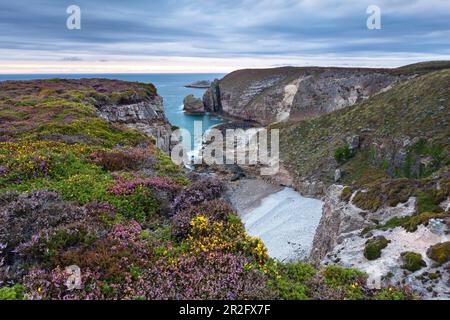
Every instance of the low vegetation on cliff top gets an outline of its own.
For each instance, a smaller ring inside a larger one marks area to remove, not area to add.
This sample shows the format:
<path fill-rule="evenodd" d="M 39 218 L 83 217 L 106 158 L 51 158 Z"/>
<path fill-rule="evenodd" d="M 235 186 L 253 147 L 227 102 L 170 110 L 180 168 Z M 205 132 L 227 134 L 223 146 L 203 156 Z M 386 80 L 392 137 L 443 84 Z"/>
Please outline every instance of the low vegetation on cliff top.
<path fill-rule="evenodd" d="M 0 299 L 283 299 L 408 299 L 413 297 L 407 290 L 392 288 L 369 290 L 365 284 L 366 275 L 357 271 L 330 266 L 318 270 L 307 264 L 281 264 L 270 259 L 262 242 L 247 235 L 241 221 L 221 197 L 224 187 L 218 180 L 206 177 L 187 177 L 183 170 L 172 163 L 166 155 L 156 148 L 152 139 L 136 131 L 108 123 L 96 117 L 96 105 L 137 101 L 156 94 L 154 86 L 105 80 L 48 80 L 47 81 L 3 82 L 0 86 Z M 73 265 L 81 268 L 81 283 L 73 290 L 69 290 L 67 267 Z"/>
<path fill-rule="evenodd" d="M 335 182 L 335 172 L 338 168 L 341 172 L 339 183 L 349 186 L 345 192 L 349 197 L 352 191 L 365 190 L 354 197 L 353 203 L 364 210 L 375 211 L 384 205 L 395 206 L 399 203 L 406 202 L 412 195 L 418 198 L 418 213 L 443 211 L 437 206 L 450 195 L 449 181 L 450 151 L 449 147 L 450 121 L 449 107 L 450 99 L 450 69 L 445 69 L 400 82 L 391 89 L 377 95 L 360 104 L 313 119 L 291 124 L 278 124 L 273 127 L 281 129 L 281 154 L 284 163 L 296 177 L 322 181 L 326 186 Z M 428 70 L 430 66 L 425 64 L 422 69 Z"/>
<path fill-rule="evenodd" d="M 450 68 L 442 71 L 424 75 L 396 84 L 392 89 L 377 95 L 362 103 L 310 120 L 303 121 L 293 124 L 280 124 L 273 127 L 281 129 L 281 155 L 286 163 L 298 177 L 316 177 L 328 183 L 333 182 L 334 170 L 341 166 L 344 172 L 343 178 L 345 182 L 364 182 L 364 176 L 379 177 L 385 176 L 415 178 L 428 176 L 449 164 L 449 155 L 448 140 L 450 124 L 450 116 L 448 112 L 450 97 Z M 345 150 L 350 138 L 358 137 L 358 146 L 347 155 L 342 151 L 335 160 L 336 151 Z"/>

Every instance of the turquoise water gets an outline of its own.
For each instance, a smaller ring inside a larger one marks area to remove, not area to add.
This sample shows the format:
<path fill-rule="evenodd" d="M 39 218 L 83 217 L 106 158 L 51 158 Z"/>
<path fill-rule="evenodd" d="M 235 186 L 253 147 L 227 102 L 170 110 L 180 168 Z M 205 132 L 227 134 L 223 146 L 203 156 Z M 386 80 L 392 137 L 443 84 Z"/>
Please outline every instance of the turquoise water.
<path fill-rule="evenodd" d="M 193 135 L 194 121 L 202 121 L 203 132 L 215 125 L 222 123 L 221 118 L 213 115 L 185 115 L 182 110 L 184 97 L 190 94 L 200 98 L 204 95 L 205 89 L 200 89 L 184 88 L 185 85 L 201 80 L 213 80 L 217 78 L 222 78 L 224 74 L 88 74 L 90 75 L 82 74 L 42 74 L 24 75 L 0 75 L 0 81 L 5 80 L 31 80 L 38 79 L 61 78 L 75 79 L 86 78 L 102 78 L 149 83 L 153 83 L 157 88 L 158 92 L 164 99 L 165 112 L 171 124 L 180 128 L 186 129 Z"/>

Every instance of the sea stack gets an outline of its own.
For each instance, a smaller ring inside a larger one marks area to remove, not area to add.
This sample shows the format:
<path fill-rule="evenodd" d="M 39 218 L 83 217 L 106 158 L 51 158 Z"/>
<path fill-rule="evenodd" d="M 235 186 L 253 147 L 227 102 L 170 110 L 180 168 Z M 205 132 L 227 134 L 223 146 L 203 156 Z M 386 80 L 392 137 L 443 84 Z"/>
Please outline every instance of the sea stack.
<path fill-rule="evenodd" d="M 183 104 L 184 102 L 184 112 L 190 114 L 204 114 L 205 110 L 204 105 L 202 100 L 197 98 L 192 95 L 189 95 L 184 98 Z"/>

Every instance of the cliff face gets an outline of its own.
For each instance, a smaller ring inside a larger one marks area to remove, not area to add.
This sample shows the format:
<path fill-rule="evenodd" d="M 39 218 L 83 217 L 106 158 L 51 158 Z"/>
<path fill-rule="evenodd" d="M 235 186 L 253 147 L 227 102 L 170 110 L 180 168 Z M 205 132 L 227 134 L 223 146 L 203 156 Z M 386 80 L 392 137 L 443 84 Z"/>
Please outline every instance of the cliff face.
<path fill-rule="evenodd" d="M 279 124 L 272 127 L 280 129 L 280 153 L 282 162 L 291 174 L 299 190 L 304 191 L 303 183 L 314 182 L 318 185 L 322 183 L 326 187 L 334 183 L 336 170 L 340 170 L 340 183 L 352 185 L 359 181 L 362 185 L 368 182 L 366 177 L 383 178 L 401 177 L 412 178 L 425 176 L 442 168 L 448 159 L 448 134 L 449 120 L 448 107 L 450 70 L 442 70 L 397 83 L 390 89 L 356 105 L 312 119 L 290 124 Z"/>
<path fill-rule="evenodd" d="M 164 114 L 163 101 L 152 84 L 148 84 L 104 79 L 81 79 L 77 80 L 52 79 L 48 80 L 18 81 L 6 81 L 0 83 L 0 140 L 5 141 L 29 136 L 71 142 L 115 144 L 124 144 L 119 133 L 111 135 L 104 120 L 108 121 L 112 126 L 119 127 L 123 126 L 140 130 L 142 133 L 135 132 L 135 136 L 146 134 L 155 138 L 158 146 L 164 151 L 168 152 L 171 127 Z M 10 106 L 18 106 L 12 110 Z M 103 132 L 98 135 L 93 134 Z"/>
<path fill-rule="evenodd" d="M 449 267 L 449 263 L 439 264 L 430 257 L 429 248 L 450 241 L 450 212 L 435 213 L 435 218 L 429 218 L 433 215 L 427 212 L 420 217 L 428 216 L 429 220 L 420 225 L 416 209 L 418 200 L 414 197 L 410 197 L 406 202 L 393 206 L 386 205 L 374 211 L 363 210 L 354 204 L 357 200 L 358 193 L 349 194 L 347 200 L 343 196 L 345 188 L 338 185 L 333 185 L 328 189 L 322 218 L 315 236 L 310 258 L 311 262 L 315 264 L 335 264 L 364 271 L 369 275 L 368 282 L 369 287 L 377 288 L 403 284 L 408 286 L 423 297 L 429 299 L 434 298 L 449 299 L 448 284 L 449 276 L 445 269 Z M 368 242 L 379 238 L 388 240 L 387 246 L 381 249 L 379 256 L 369 259 L 365 254 Z M 405 265 L 403 257 L 406 252 L 413 253 L 421 257 L 422 262 L 413 269 Z M 395 226 L 392 222 L 394 217 L 398 221 L 409 221 Z M 445 203 L 440 203 L 441 210 L 445 210 Z M 434 280 L 430 281 L 429 275 L 434 275 Z"/>
<path fill-rule="evenodd" d="M 164 113 L 162 96 L 155 95 L 155 96 L 146 98 L 141 101 L 130 102 L 122 104 L 114 104 L 96 105 L 98 116 L 112 123 L 116 123 L 126 125 L 127 127 L 141 131 L 155 138 L 157 147 L 166 152 L 170 151 L 171 126 L 168 121 Z"/>
<path fill-rule="evenodd" d="M 404 74 L 392 72 L 392 70 L 380 69 L 311 68 L 299 68 L 287 67 L 283 68 L 252 70 L 242 70 L 231 73 L 219 81 L 214 82 L 204 96 L 205 107 L 208 111 L 217 112 L 241 119 L 255 121 L 264 125 L 290 120 L 300 120 L 317 116 L 347 107 L 370 97 L 388 87 L 397 81 L 406 77 Z"/>

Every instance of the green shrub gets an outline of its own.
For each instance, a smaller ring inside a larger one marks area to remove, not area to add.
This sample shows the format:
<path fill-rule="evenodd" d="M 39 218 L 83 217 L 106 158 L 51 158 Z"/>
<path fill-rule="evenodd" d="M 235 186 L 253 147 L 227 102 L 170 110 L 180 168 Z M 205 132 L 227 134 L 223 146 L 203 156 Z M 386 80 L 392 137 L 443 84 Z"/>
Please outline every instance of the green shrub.
<path fill-rule="evenodd" d="M 417 231 L 418 227 L 423 224 L 424 225 L 428 224 L 429 220 L 434 219 L 445 218 L 450 217 L 450 212 L 439 212 L 435 213 L 431 212 L 425 212 L 417 215 L 401 217 L 395 217 L 391 219 L 383 225 L 377 229 L 386 230 L 392 229 L 398 227 L 402 227 L 409 232 L 413 232 Z"/>
<path fill-rule="evenodd" d="M 387 247 L 390 242 L 390 241 L 386 239 L 387 238 L 380 236 L 382 237 L 378 237 L 368 240 L 366 244 L 364 252 L 364 256 L 369 260 L 374 260 L 378 259 L 381 255 L 382 250 Z"/>
<path fill-rule="evenodd" d="M 397 288 L 383 288 L 374 296 L 374 300 L 393 301 L 402 300 L 406 300 L 411 299 L 410 295 L 406 293 L 402 290 Z"/>
<path fill-rule="evenodd" d="M 418 211 L 419 213 L 428 212 L 439 212 L 443 210 L 438 205 L 444 201 L 446 197 L 443 193 L 439 192 L 439 190 L 432 189 L 427 191 L 419 192 L 417 195 L 417 201 Z"/>
<path fill-rule="evenodd" d="M 284 264 L 278 263 L 277 268 L 279 273 L 279 277 L 275 281 L 275 286 L 278 291 L 281 298 L 287 300 L 305 300 L 309 299 L 309 290 L 307 284 L 308 281 L 317 273 L 316 269 L 309 264 L 305 263 L 297 262 L 299 263 L 290 263 Z"/>
<path fill-rule="evenodd" d="M 409 178 L 421 178 L 429 176 L 448 163 L 445 146 L 440 144 L 435 144 L 422 137 L 417 143 L 409 148 L 403 167 L 403 175 Z M 424 164 L 419 161 L 424 158 L 429 158 L 432 160 L 425 164 Z"/>
<path fill-rule="evenodd" d="M 345 268 L 335 265 L 330 265 L 323 268 L 323 273 L 326 282 L 328 286 L 335 287 L 339 287 L 351 285 L 355 283 L 355 281 L 364 283 L 367 279 L 367 275 L 365 273 L 358 270 L 349 268 Z"/>
<path fill-rule="evenodd" d="M 355 153 L 351 150 L 350 145 L 346 144 L 346 145 L 339 147 L 335 150 L 334 158 L 339 164 L 343 164 L 348 161 L 355 156 Z"/>
<path fill-rule="evenodd" d="M 430 247 L 427 252 L 427 256 L 431 259 L 442 265 L 443 264 L 449 261 L 450 261 L 450 240 L 449 242 L 441 243 L 435 245 Z"/>
<path fill-rule="evenodd" d="M 325 284 L 330 287 L 332 291 L 343 292 L 343 300 L 361 300 L 366 298 L 366 290 L 367 274 L 358 270 L 349 268 L 345 268 L 338 266 L 334 265 L 330 265 L 322 269 L 322 274 L 325 279 Z"/>
<path fill-rule="evenodd" d="M 21 285 L 17 284 L 12 287 L 4 287 L 0 288 L 0 301 L 3 300 L 23 300 L 24 298 L 24 294 L 25 288 Z"/>
<path fill-rule="evenodd" d="M 413 252 L 403 252 L 401 255 L 403 262 L 402 268 L 412 272 L 415 272 L 421 269 L 426 266 L 425 260 L 424 262 L 421 254 Z"/>

